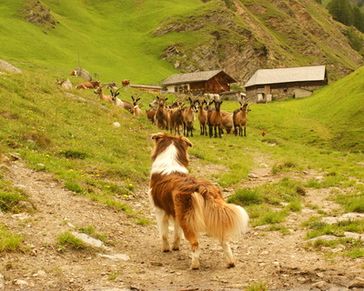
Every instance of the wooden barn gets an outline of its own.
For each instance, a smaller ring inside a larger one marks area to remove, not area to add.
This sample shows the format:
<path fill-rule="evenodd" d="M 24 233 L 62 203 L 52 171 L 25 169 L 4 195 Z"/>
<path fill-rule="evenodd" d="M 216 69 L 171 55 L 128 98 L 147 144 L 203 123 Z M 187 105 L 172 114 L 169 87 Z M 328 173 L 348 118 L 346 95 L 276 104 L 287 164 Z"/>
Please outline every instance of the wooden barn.
<path fill-rule="evenodd" d="M 328 84 L 326 67 L 322 65 L 320 66 L 312 66 L 288 68 L 268 69 L 263 69 L 257 70 L 253 76 L 248 81 L 245 85 L 247 98 L 258 103 L 269 102 L 273 100 L 277 100 L 291 98 L 300 98 L 310 96 L 314 90 Z"/>
<path fill-rule="evenodd" d="M 173 75 L 168 78 L 162 82 L 163 88 L 169 92 L 182 93 L 186 93 L 190 92 L 193 94 L 216 93 L 220 93 L 230 91 L 230 84 L 237 81 L 222 70 L 214 70 L 212 71 L 205 71 L 190 73 Z"/>

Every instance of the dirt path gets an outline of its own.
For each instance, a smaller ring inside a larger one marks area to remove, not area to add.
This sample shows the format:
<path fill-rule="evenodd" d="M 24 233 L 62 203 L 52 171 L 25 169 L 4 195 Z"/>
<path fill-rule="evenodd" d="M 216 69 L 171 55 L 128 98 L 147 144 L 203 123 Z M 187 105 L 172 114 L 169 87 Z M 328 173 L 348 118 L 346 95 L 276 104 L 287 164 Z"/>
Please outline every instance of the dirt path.
<path fill-rule="evenodd" d="M 222 251 L 217 243 L 206 237 L 201 238 L 202 252 L 201 258 L 202 268 L 198 271 L 189 271 L 189 248 L 184 240 L 180 252 L 161 253 L 156 225 L 142 226 L 136 225 L 123 214 L 78 196 L 66 190 L 47 173 L 31 171 L 20 162 L 12 162 L 9 166 L 8 179 L 12 180 L 15 186 L 23 189 L 29 196 L 36 209 L 32 214 L 23 215 L 2 214 L 1 221 L 14 231 L 23 235 L 27 249 L 22 253 L 7 253 L 0 257 L 0 273 L 5 277 L 5 290 L 179 290 L 240 290 L 254 282 L 265 282 L 270 289 L 309 290 L 315 284 L 325 290 L 331 287 L 341 287 L 345 291 L 351 280 L 360 275 L 363 260 L 352 261 L 341 257 L 328 260 L 318 253 L 307 251 L 304 247 L 304 237 L 305 233 L 300 224 L 313 214 L 313 210 L 305 208 L 300 214 L 292 214 L 287 220 L 286 225 L 291 233 L 287 235 L 258 228 L 252 230 L 244 237 L 233 243 L 233 251 L 238 261 L 236 269 L 225 269 Z M 64 231 L 91 224 L 99 231 L 107 235 L 111 243 L 108 250 L 79 252 L 75 251 L 58 252 L 56 244 L 57 236 Z M 149 206 L 146 191 L 140 191 L 136 200 L 131 202 L 134 207 L 142 209 L 144 215 L 154 221 Z M 101 254 L 119 254 L 128 255 L 131 259 L 115 261 L 98 255 Z M 255 178 L 255 182 L 259 182 L 260 174 Z M 309 193 L 307 199 L 313 199 Z"/>

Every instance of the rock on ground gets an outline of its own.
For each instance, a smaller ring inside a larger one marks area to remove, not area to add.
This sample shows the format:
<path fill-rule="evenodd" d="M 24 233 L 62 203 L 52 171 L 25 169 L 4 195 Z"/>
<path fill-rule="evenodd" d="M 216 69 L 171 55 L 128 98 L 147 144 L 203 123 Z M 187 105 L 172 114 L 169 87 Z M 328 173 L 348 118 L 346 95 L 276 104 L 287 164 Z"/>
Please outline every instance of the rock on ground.
<path fill-rule="evenodd" d="M 22 70 L 5 61 L 0 59 L 0 70 L 1 72 L 10 73 L 22 73 Z"/>

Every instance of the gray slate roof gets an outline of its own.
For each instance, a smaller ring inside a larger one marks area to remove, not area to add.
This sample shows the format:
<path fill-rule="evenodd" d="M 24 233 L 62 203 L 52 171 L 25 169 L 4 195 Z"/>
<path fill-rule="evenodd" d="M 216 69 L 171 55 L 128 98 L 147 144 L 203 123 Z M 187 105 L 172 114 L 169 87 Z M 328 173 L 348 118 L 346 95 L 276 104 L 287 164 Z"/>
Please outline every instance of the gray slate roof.
<path fill-rule="evenodd" d="M 202 81 L 206 81 L 212 78 L 221 72 L 223 72 L 223 70 L 213 70 L 209 71 L 204 71 L 191 73 L 179 74 L 172 75 L 162 82 L 162 85 L 168 85 L 186 83 L 197 82 Z M 231 78 L 231 82 L 235 82 L 234 78 L 233 80 L 229 75 L 229 78 Z"/>
<path fill-rule="evenodd" d="M 321 65 L 319 66 L 313 66 L 299 67 L 289 68 L 267 69 L 261 69 L 256 71 L 255 73 L 248 81 L 245 85 L 245 87 L 249 87 L 257 85 L 275 84 L 282 83 L 300 82 L 307 81 L 325 81 L 326 69 L 325 65 Z"/>

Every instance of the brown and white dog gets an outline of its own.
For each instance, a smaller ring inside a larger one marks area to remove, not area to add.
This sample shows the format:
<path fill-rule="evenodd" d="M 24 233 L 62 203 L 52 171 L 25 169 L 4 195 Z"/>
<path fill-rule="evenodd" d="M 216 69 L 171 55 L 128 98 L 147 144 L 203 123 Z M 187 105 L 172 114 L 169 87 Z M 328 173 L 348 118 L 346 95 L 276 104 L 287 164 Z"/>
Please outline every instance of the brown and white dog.
<path fill-rule="evenodd" d="M 200 232 L 204 232 L 209 236 L 218 239 L 223 248 L 228 268 L 236 266 L 229 243 L 230 240 L 247 231 L 249 218 L 245 210 L 240 206 L 226 203 L 219 188 L 208 181 L 196 178 L 188 174 L 188 156 L 187 149 L 193 145 L 186 137 L 171 136 L 164 133 L 158 133 L 151 136 L 155 143 L 152 155 L 152 161 L 150 188 L 150 196 L 152 204 L 155 208 L 156 217 L 162 240 L 162 250 L 167 253 L 170 249 L 168 241 L 168 226 L 170 218 L 174 220 L 174 240 L 172 250 L 179 250 L 181 229 L 192 248 L 192 258 L 191 269 L 198 269 L 200 265 L 199 260 L 199 247 L 198 236 Z"/>

